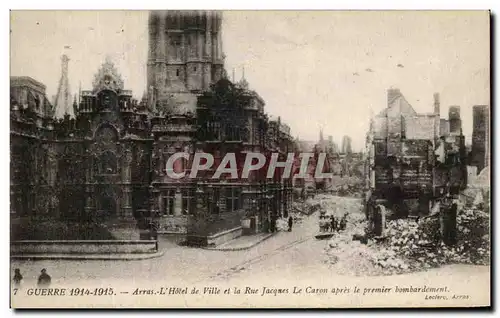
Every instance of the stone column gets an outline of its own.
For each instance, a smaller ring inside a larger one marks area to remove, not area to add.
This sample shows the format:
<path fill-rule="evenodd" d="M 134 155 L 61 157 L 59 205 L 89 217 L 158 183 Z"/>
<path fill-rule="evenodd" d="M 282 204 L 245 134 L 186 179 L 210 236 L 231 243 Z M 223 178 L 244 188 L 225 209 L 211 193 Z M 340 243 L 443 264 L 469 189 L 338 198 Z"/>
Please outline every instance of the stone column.
<path fill-rule="evenodd" d="M 152 186 L 150 186 L 150 214 L 153 215 L 157 215 L 159 212 L 159 199 L 160 191 Z"/>
<path fill-rule="evenodd" d="M 129 149 L 124 149 L 123 158 L 123 163 L 122 168 L 123 166 L 122 175 L 122 182 L 125 184 L 130 184 L 131 180 L 131 175 L 132 155 L 132 151 Z"/>
<path fill-rule="evenodd" d="M 159 88 L 163 87 L 165 82 L 165 74 L 166 50 L 167 43 L 166 40 L 166 30 L 165 26 L 166 18 L 165 14 L 161 13 L 159 18 L 158 25 L 158 40 L 156 50 L 156 74 L 155 72 L 156 77 L 155 79 L 156 87 Z"/>
<path fill-rule="evenodd" d="M 130 185 L 131 179 L 132 152 L 129 148 L 124 149 L 123 158 L 122 181 L 124 185 L 122 189 L 121 215 L 122 218 L 127 219 L 133 219 L 133 213 L 131 203 L 131 196 L 132 190 Z"/>
<path fill-rule="evenodd" d="M 57 159 L 55 151 L 49 147 L 48 152 L 48 179 L 47 181 L 50 186 L 55 186 L 57 173 Z M 87 180 L 89 180 L 88 177 Z"/>
<path fill-rule="evenodd" d="M 374 232 L 375 236 L 380 237 L 384 237 L 385 235 L 386 221 L 386 210 L 384 206 L 380 204 L 375 207 L 374 227 Z"/>
<path fill-rule="evenodd" d="M 84 209 L 86 217 L 92 216 L 94 212 L 93 196 L 93 187 L 89 185 L 87 185 L 86 188 L 86 200 Z"/>
<path fill-rule="evenodd" d="M 132 190 L 130 186 L 124 186 L 122 190 L 122 206 L 121 217 L 125 218 L 126 219 L 132 219 L 133 217 L 133 210 L 131 204 L 131 198 Z"/>

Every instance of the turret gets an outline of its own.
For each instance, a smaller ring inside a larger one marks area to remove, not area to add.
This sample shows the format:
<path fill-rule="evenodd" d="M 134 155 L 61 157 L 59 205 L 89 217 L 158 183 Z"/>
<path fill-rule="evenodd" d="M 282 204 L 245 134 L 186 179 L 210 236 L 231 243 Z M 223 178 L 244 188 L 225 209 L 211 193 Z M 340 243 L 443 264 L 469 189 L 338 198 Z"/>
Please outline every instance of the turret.
<path fill-rule="evenodd" d="M 55 116 L 58 118 L 63 118 L 66 113 L 71 117 L 75 116 L 73 107 L 71 105 L 71 97 L 68 77 L 69 59 L 67 55 L 63 55 L 61 58 L 61 71 L 62 69 L 61 77 L 59 83 L 58 90 L 55 101 Z"/>

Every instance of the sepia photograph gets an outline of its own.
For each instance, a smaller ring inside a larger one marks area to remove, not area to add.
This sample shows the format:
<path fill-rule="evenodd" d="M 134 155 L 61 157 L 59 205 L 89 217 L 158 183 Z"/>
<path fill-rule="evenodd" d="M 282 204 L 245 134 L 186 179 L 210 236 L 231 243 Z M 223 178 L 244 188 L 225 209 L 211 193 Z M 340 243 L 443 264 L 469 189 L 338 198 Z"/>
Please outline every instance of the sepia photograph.
<path fill-rule="evenodd" d="M 490 11 L 429 11 L 170 10 L 167 3 L 165 10 L 11 10 L 10 23 L 10 308 L 360 308 L 491 307 L 491 154 Z"/>

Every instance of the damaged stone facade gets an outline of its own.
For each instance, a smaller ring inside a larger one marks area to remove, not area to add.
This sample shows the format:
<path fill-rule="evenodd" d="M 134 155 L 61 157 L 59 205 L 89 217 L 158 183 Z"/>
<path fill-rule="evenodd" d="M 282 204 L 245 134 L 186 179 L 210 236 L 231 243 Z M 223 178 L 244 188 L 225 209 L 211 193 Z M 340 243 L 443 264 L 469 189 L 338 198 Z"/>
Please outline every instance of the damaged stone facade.
<path fill-rule="evenodd" d="M 428 214 L 433 201 L 446 193 L 455 194 L 466 185 L 467 179 L 465 141 L 461 127 L 460 110 L 459 106 L 451 106 L 449 110 L 448 119 L 441 119 L 439 94 L 434 94 L 434 112 L 429 114 L 417 114 L 398 89 L 390 88 L 388 92 L 388 107 L 372 119 L 370 131 L 367 137 L 368 157 L 365 168 L 368 193 L 377 199 L 385 202 L 400 216 L 404 217 L 410 215 Z"/>
<path fill-rule="evenodd" d="M 212 12 L 165 11 L 150 13 L 149 30 L 148 89 L 141 101 L 135 100 L 112 62 L 108 58 L 95 74 L 92 89 L 83 91 L 74 103 L 75 117 L 66 116 L 59 120 L 55 119 L 53 108 L 45 96 L 45 86 L 30 78 L 11 78 L 11 213 L 14 218 L 35 215 L 48 215 L 77 220 L 90 220 L 118 227 L 147 229 L 151 221 L 157 223 L 159 232 L 188 234 L 196 244 L 207 245 L 209 237 L 230 232 L 237 236 L 242 234 L 242 219 L 251 219 L 249 234 L 264 231 L 274 231 L 277 217 L 287 216 L 292 198 L 291 180 L 281 179 L 279 168 L 274 179 L 257 176 L 244 180 L 220 180 L 208 183 L 205 178 L 177 180 L 169 178 L 166 169 L 167 159 L 176 152 L 188 152 L 192 158 L 186 162 L 178 160 L 174 168 L 190 172 L 193 155 L 200 151 L 212 153 L 219 161 L 228 152 L 243 154 L 247 152 L 280 153 L 280 161 L 286 160 L 286 153 L 296 151 L 289 127 L 278 119 L 273 121 L 264 113 L 264 101 L 257 93 L 249 89 L 246 80 L 234 84 L 225 78 L 220 30 L 221 14 Z M 230 105 L 223 105 L 220 95 L 236 97 Z M 123 231 L 122 239 L 136 239 L 137 233 Z"/>
<path fill-rule="evenodd" d="M 14 78 L 11 82 L 11 171 L 11 212 L 18 217 L 38 215 L 48 215 L 76 221 L 93 221 L 115 225 L 128 223 L 133 229 L 136 219 L 146 214 L 148 199 L 150 152 L 152 142 L 149 137 L 150 124 L 145 103 L 139 103 L 132 98 L 132 92 L 124 89 L 124 84 L 113 63 L 107 60 L 101 67 L 97 73 L 91 90 L 81 92 L 80 102 L 75 101 L 74 108 L 77 112 L 76 117 L 71 119 L 67 113 L 63 119 L 54 119 L 53 114 L 53 107 L 47 103 L 45 112 L 38 111 L 36 101 L 28 100 L 26 104 L 17 91 L 32 93 L 33 89 L 20 83 Z M 122 238 L 129 239 L 134 238 L 133 234 Z M 34 82 L 31 78 L 26 82 Z"/>

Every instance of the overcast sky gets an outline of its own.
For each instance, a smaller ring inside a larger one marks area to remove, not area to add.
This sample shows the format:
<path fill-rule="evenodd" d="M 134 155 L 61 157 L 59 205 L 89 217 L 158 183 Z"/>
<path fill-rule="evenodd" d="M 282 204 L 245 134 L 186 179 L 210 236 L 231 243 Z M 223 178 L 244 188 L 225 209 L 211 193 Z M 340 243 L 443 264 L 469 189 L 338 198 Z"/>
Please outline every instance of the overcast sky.
<path fill-rule="evenodd" d="M 223 45 L 226 56 L 226 68 L 230 76 L 235 68 L 236 79 L 240 79 L 242 66 L 251 87 L 264 97 L 268 114 L 279 116 L 291 126 L 293 135 L 303 139 L 318 140 L 319 128 L 323 126 L 325 137 L 331 135 L 339 144 L 343 135 L 351 135 L 355 149 L 361 149 L 369 122 L 370 108 L 376 113 L 386 107 L 386 90 L 390 87 L 398 87 L 418 112 L 432 112 L 433 92 L 441 93 L 441 117 L 446 118 L 449 105 L 461 105 L 464 132 L 469 136 L 472 132 L 472 105 L 489 103 L 489 64 L 489 17 L 487 12 L 417 12 L 283 11 L 230 11 L 224 13 Z M 69 74 L 72 93 L 77 93 L 80 81 L 83 89 L 91 89 L 92 78 L 107 55 L 112 58 L 124 78 L 126 88 L 132 89 L 136 97 L 140 98 L 145 89 L 147 49 L 147 11 L 18 11 L 11 14 L 11 75 L 30 76 L 46 84 L 48 98 L 56 93 L 61 70 L 59 57 L 65 52 L 70 58 Z"/>

